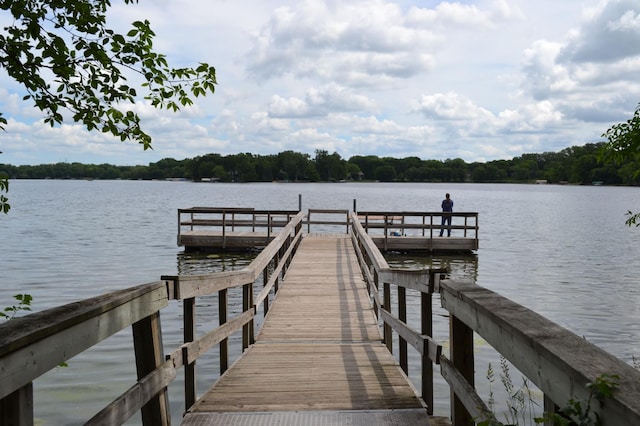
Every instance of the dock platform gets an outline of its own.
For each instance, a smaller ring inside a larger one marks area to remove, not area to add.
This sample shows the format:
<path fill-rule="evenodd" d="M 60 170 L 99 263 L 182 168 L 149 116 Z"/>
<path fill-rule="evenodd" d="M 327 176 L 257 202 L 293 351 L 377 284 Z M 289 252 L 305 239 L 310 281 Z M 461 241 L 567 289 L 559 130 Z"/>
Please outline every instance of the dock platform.
<path fill-rule="evenodd" d="M 247 425 L 304 424 L 325 425 L 355 424 L 378 425 L 394 424 L 429 425 L 427 411 L 400 366 L 384 345 L 352 243 L 348 236 L 323 236 L 305 235 L 275 300 L 253 345 L 241 357 L 185 415 L 182 425 Z"/>
<path fill-rule="evenodd" d="M 474 212 L 459 212 L 451 213 L 452 224 L 446 228 L 441 225 L 443 212 L 357 212 L 357 219 L 379 250 L 406 252 L 418 251 L 431 252 L 470 252 L 479 249 L 478 213 Z M 252 209 L 213 207 L 194 207 L 178 210 L 178 246 L 184 246 L 186 251 L 201 250 L 234 250 L 261 249 L 267 246 L 298 212 L 294 211 L 259 211 Z M 323 210 L 311 209 L 306 212 L 304 222 L 307 231 L 334 232 L 349 233 L 353 220 L 348 210 Z M 442 229 L 451 231 L 451 237 L 439 237 Z"/>

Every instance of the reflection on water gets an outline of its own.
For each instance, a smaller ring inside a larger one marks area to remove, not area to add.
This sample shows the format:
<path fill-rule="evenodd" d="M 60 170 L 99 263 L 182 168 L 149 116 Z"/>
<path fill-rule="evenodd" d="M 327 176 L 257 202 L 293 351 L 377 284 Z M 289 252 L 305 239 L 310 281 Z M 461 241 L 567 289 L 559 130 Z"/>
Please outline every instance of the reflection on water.
<path fill-rule="evenodd" d="M 467 279 L 476 281 L 478 277 L 478 266 L 479 258 L 477 254 L 473 253 L 463 253 L 449 254 L 439 253 L 418 255 L 416 254 L 401 254 L 393 252 L 385 253 L 385 258 L 390 266 L 394 267 L 414 269 L 420 269 L 424 268 L 433 269 L 445 268 L 449 271 L 448 278 L 457 279 Z"/>
<path fill-rule="evenodd" d="M 177 254 L 177 270 L 179 275 L 191 275 L 238 270 L 248 266 L 257 254 L 256 252 L 244 251 L 220 253 L 214 252 L 210 253 L 194 251 L 196 252 L 181 252 Z"/>

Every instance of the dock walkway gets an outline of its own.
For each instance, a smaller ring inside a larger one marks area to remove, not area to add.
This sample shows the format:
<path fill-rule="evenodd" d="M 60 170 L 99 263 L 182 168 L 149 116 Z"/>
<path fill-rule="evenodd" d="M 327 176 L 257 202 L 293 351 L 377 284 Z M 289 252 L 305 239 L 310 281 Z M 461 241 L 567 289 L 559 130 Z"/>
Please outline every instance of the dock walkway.
<path fill-rule="evenodd" d="M 308 424 L 321 425 L 358 424 L 375 425 L 398 424 L 429 424 L 427 412 L 403 371 L 384 345 L 351 241 L 347 235 L 329 236 L 305 235 L 287 272 L 283 284 L 254 344 L 243 355 L 185 415 L 182 425 L 243 425 Z"/>

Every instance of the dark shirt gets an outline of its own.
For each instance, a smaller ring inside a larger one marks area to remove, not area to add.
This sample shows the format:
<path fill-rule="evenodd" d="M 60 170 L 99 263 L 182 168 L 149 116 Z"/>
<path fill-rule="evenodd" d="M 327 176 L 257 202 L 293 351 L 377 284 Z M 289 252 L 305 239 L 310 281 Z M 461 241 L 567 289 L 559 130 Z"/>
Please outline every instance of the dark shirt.
<path fill-rule="evenodd" d="M 442 201 L 442 211 L 445 212 L 452 212 L 453 206 L 453 200 L 449 199 L 446 199 Z"/>

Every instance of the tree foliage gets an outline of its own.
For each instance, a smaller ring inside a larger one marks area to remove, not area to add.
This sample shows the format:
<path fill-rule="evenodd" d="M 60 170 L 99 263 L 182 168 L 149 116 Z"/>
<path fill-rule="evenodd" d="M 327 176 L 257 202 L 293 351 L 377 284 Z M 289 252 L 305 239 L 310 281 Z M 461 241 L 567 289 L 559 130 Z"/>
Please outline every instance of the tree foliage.
<path fill-rule="evenodd" d="M 31 295 L 27 294 L 18 294 L 13 296 L 17 303 L 11 306 L 6 307 L 0 311 L 0 318 L 4 318 L 6 320 L 12 319 L 22 311 L 31 311 L 31 304 L 33 299 Z"/>
<path fill-rule="evenodd" d="M 608 142 L 603 148 L 600 153 L 600 158 L 619 166 L 623 165 L 625 174 L 629 175 L 631 179 L 637 180 L 640 176 L 640 104 L 636 109 L 633 117 L 625 122 L 616 124 L 609 128 L 602 136 L 606 138 Z M 633 226 L 640 227 L 640 212 L 636 213 L 630 211 L 626 212 L 628 217 L 626 222 L 628 226 Z"/>
<path fill-rule="evenodd" d="M 141 78 L 145 98 L 155 107 L 174 111 L 193 103 L 191 98 L 214 92 L 216 81 L 215 69 L 204 62 L 193 68 L 173 68 L 169 66 L 166 56 L 153 50 L 154 33 L 148 21 L 135 21 L 127 34 L 120 34 L 107 27 L 106 13 L 111 4 L 110 0 L 0 0 L 0 10 L 11 15 L 12 23 L 0 33 L 0 65 L 10 77 L 23 86 L 27 94 L 24 99 L 29 100 L 46 115 L 44 121 L 53 126 L 69 119 L 81 123 L 89 130 L 99 130 L 113 135 L 123 141 L 128 140 L 140 143 L 146 149 L 151 148 L 151 137 L 142 129 L 139 116 L 128 107 L 138 99 L 137 89 L 127 83 L 127 77 Z M 0 111 L 0 130 L 8 123 Z M 137 0 L 122 0 L 127 4 L 137 3 Z"/>
<path fill-rule="evenodd" d="M 530 183 L 540 179 L 550 183 L 591 184 L 595 181 L 607 185 L 640 185 L 640 177 L 632 178 L 631 163 L 615 164 L 596 160 L 604 143 L 570 147 L 555 153 L 527 154 L 508 160 L 499 160 L 482 163 L 466 163 L 462 159 L 432 160 L 422 160 L 416 157 L 399 158 L 368 156 L 355 156 L 345 160 L 336 152 L 330 154 L 324 150 L 317 150 L 314 157 L 308 154 L 286 151 L 273 155 L 260 155 L 245 153 L 224 156 L 214 153 L 183 160 L 167 158 L 145 166 L 119 166 L 104 164 L 63 163 L 15 166 L 0 163 L 0 173 L 4 173 L 13 178 L 43 179 L 47 178 L 62 179 L 186 179 L 195 181 L 210 180 L 225 182 L 269 182 L 274 180 L 295 182 L 308 181 L 373 180 L 403 182 L 423 182 Z"/>
<path fill-rule="evenodd" d="M 5 174 L 0 172 L 0 212 L 7 214 L 10 208 L 10 204 L 8 202 L 8 198 L 2 193 L 7 193 L 9 189 L 9 183 L 8 176 Z"/>
<path fill-rule="evenodd" d="M 608 141 L 601 153 L 601 158 L 620 164 L 629 161 L 640 161 L 640 104 L 631 118 L 623 123 L 619 123 L 612 126 L 602 135 Z M 636 177 L 640 176 L 640 168 L 636 168 L 635 173 Z"/>

